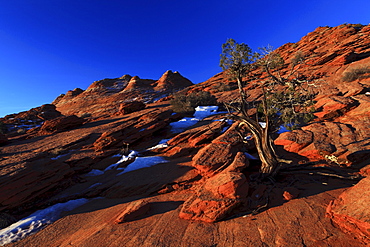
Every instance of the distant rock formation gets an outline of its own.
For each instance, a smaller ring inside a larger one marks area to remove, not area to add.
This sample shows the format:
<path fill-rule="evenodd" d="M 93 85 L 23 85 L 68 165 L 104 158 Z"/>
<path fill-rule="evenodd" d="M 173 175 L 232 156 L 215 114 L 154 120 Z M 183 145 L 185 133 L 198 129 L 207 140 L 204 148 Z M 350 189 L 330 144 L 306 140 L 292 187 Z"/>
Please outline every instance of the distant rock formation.
<path fill-rule="evenodd" d="M 79 90 L 68 91 L 67 94 L 60 96 L 54 100 L 53 104 L 55 104 L 58 110 L 65 115 L 75 115 L 80 116 L 84 114 L 89 114 L 95 117 L 105 117 L 115 115 L 119 110 L 119 104 L 133 101 L 152 102 L 155 100 L 162 98 L 173 92 L 187 87 L 193 85 L 192 82 L 181 75 L 177 72 L 173 72 L 169 70 L 163 74 L 159 80 L 143 79 L 138 76 L 125 75 L 121 77 L 113 79 L 105 79 L 93 82 L 85 91 Z"/>

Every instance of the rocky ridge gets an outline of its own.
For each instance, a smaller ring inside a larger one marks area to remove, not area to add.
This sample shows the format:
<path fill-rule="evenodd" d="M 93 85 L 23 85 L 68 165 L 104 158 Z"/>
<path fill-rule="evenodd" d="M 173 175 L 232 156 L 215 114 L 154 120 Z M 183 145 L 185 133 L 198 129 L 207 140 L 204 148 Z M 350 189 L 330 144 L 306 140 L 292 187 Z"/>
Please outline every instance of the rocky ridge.
<path fill-rule="evenodd" d="M 248 130 L 235 131 L 236 126 L 224 121 L 225 113 L 206 118 L 181 133 L 171 132 L 171 125 L 185 116 L 173 113 L 166 99 L 124 112 L 123 98 L 139 94 L 132 89 L 139 85 L 143 91 L 169 89 L 164 85 L 178 85 L 176 81 L 183 83 L 181 78 L 168 72 L 157 81 L 128 76 L 95 82 L 85 91 L 75 89 L 54 102 L 63 115 L 90 113 L 96 117 L 66 129 L 49 132 L 36 131 L 39 135 L 29 132 L 22 136 L 7 136 L 8 142 L 2 147 L 0 155 L 0 187 L 9 189 L 0 191 L 0 211 L 18 219 L 39 208 L 77 198 L 95 198 L 39 232 L 9 246 L 123 246 L 196 246 L 365 246 L 370 243 L 368 197 L 370 166 L 369 127 L 370 72 L 361 73 L 351 82 L 343 79 L 349 73 L 370 65 L 370 26 L 343 25 L 336 27 L 320 27 L 294 44 L 289 43 L 277 49 L 288 65 L 297 52 L 303 53 L 309 63 L 299 69 L 299 73 L 312 79 L 316 93 L 315 120 L 298 130 L 281 134 L 275 140 L 281 156 L 294 160 L 292 165 L 300 169 L 280 173 L 273 182 L 257 183 L 252 176 L 257 173 L 259 163 L 253 141 L 244 144 L 238 135 L 248 136 Z M 230 102 L 238 97 L 234 82 L 228 81 L 225 73 L 219 73 L 205 82 L 187 87 L 183 92 L 209 91 L 221 102 Z M 142 157 L 165 157 L 168 162 L 121 174 L 121 170 L 136 159 L 132 157 L 120 163 L 116 154 L 123 154 L 136 149 Z M 249 101 L 258 100 L 262 93 L 257 84 L 250 83 L 246 86 Z M 265 81 L 266 73 L 256 70 L 257 81 Z M 167 145 L 151 149 L 163 139 L 167 139 Z M 334 170 L 337 176 L 326 176 Z M 100 175 L 86 176 L 92 171 Z M 282 73 L 289 73 L 288 66 Z M 117 164 L 116 168 L 110 169 L 112 164 Z M 319 173 L 313 167 L 320 167 Z"/>

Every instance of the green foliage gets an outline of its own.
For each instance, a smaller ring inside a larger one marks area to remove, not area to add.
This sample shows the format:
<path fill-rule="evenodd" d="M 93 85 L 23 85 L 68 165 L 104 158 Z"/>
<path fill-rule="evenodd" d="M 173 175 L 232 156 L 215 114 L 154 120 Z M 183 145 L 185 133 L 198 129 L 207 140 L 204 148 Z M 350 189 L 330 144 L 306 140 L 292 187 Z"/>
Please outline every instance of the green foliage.
<path fill-rule="evenodd" d="M 263 110 L 262 103 L 259 105 L 258 110 L 263 116 L 265 121 L 267 116 L 273 129 L 277 128 L 282 124 L 288 129 L 292 130 L 303 124 L 313 120 L 314 116 L 313 114 L 314 108 L 313 94 L 301 94 L 305 90 L 301 88 L 301 85 L 295 85 L 295 86 L 283 88 L 279 88 L 277 91 L 272 88 L 268 88 L 269 91 L 265 93 L 267 109 L 266 113 Z"/>
<path fill-rule="evenodd" d="M 238 43 L 233 39 L 228 39 L 225 44 L 222 45 L 222 53 L 220 56 L 220 66 L 224 71 L 228 71 L 229 75 L 234 79 L 238 78 L 240 79 L 248 74 L 253 68 L 255 63 L 259 57 L 259 53 L 253 53 L 251 48 L 246 44 L 242 43 Z"/>
<path fill-rule="evenodd" d="M 370 78 L 370 66 L 366 65 L 362 65 L 364 66 L 358 66 L 348 71 L 344 72 L 342 76 L 342 80 L 345 82 L 350 82 L 360 79 Z"/>
<path fill-rule="evenodd" d="M 175 94 L 173 99 L 170 101 L 171 105 L 174 112 L 179 112 L 177 113 L 183 112 L 187 113 L 190 112 L 194 112 L 195 107 L 200 106 L 216 105 L 217 103 L 217 99 L 211 93 L 204 91 L 201 91 L 192 93 L 186 95 L 186 93 L 182 92 Z"/>
<path fill-rule="evenodd" d="M 284 59 L 270 46 L 259 48 L 259 53 L 253 53 L 251 49 L 245 43 L 237 44 L 233 39 L 229 39 L 222 47 L 222 51 L 220 65 L 224 70 L 228 70 L 232 72 L 231 76 L 247 76 L 252 69 L 259 67 L 263 69 L 268 75 L 268 79 L 261 82 L 264 95 L 261 102 L 246 102 L 246 93 L 241 88 L 241 84 L 238 84 L 242 102 L 241 111 L 251 105 L 256 105 L 262 122 L 268 120 L 272 130 L 283 124 L 289 129 L 293 129 L 300 125 L 314 119 L 313 96 L 315 94 L 311 93 L 306 81 L 299 80 L 297 70 L 301 64 L 303 64 L 305 59 L 304 54 L 300 51 L 297 52 L 289 64 L 285 64 Z M 291 70 L 283 77 L 279 72 L 284 68 Z"/>

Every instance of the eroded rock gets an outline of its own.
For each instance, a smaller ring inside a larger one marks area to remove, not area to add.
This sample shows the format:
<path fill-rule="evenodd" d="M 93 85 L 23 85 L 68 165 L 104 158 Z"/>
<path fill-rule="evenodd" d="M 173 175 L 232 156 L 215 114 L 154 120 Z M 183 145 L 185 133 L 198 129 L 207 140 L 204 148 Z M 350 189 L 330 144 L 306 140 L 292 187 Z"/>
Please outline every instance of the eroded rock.
<path fill-rule="evenodd" d="M 190 198 L 184 203 L 179 215 L 180 218 L 191 220 L 197 220 L 207 222 L 213 222 L 221 220 L 227 216 L 231 211 L 241 203 L 248 193 L 248 184 L 246 178 L 242 173 L 234 172 L 226 172 L 228 171 L 217 174 L 213 177 L 208 179 L 204 185 Z"/>
<path fill-rule="evenodd" d="M 359 183 L 343 192 L 338 198 L 332 201 L 327 208 L 327 214 L 331 219 L 339 228 L 348 233 L 355 236 L 358 239 L 367 244 L 370 244 L 370 189 L 370 177 L 365 177 L 367 178 L 362 179 Z"/>

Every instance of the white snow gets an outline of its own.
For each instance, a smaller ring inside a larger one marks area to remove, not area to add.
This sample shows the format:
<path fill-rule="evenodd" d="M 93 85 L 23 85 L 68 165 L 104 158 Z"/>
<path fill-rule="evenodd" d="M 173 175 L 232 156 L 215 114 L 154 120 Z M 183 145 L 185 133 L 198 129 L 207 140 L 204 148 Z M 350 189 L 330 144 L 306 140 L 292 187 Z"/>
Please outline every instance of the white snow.
<path fill-rule="evenodd" d="M 281 125 L 278 130 L 277 133 L 280 134 L 282 133 L 291 131 L 292 130 L 288 130 L 284 125 Z"/>
<path fill-rule="evenodd" d="M 194 117 L 200 119 L 200 120 L 209 116 L 217 113 L 218 107 L 219 106 L 197 106 L 195 109 Z"/>
<path fill-rule="evenodd" d="M 88 173 L 83 176 L 96 176 L 104 174 L 104 171 L 102 171 L 97 169 L 93 169 Z"/>
<path fill-rule="evenodd" d="M 133 150 L 131 150 L 131 151 L 127 156 L 123 155 L 122 156 L 120 160 L 116 163 L 111 165 L 104 170 L 104 171 L 113 170 L 111 169 L 116 169 L 119 165 L 120 164 L 124 162 L 129 160 L 130 159 L 134 159 L 138 154 L 138 152 Z"/>
<path fill-rule="evenodd" d="M 120 175 L 124 173 L 139 169 L 153 166 L 154 165 L 161 163 L 166 163 L 167 161 L 164 157 L 158 156 L 150 156 L 146 157 L 137 157 L 134 162 L 130 164 L 125 168 L 124 168 L 123 172 L 122 172 L 116 175 Z"/>
<path fill-rule="evenodd" d="M 162 139 L 158 144 L 154 146 L 147 149 L 148 151 L 160 148 L 163 148 L 168 147 L 168 143 L 167 142 L 171 139 Z"/>
<path fill-rule="evenodd" d="M 259 123 L 262 128 L 266 128 L 266 122 L 259 122 Z"/>
<path fill-rule="evenodd" d="M 65 156 L 69 154 L 61 154 L 63 155 L 59 155 L 56 157 L 51 158 L 51 160 L 56 160 Z"/>
<path fill-rule="evenodd" d="M 199 121 L 207 117 L 217 113 L 218 107 L 219 106 L 197 106 L 195 109 L 194 118 L 186 117 L 182 119 L 177 122 L 170 123 L 171 129 L 172 127 L 171 131 L 174 133 L 180 133 L 184 131 L 189 127 L 196 124 Z"/>
<path fill-rule="evenodd" d="M 186 117 L 176 122 L 170 123 L 171 129 L 172 127 L 171 131 L 174 133 L 180 133 L 184 131 L 189 127 L 196 124 L 200 119 L 194 118 Z"/>
<path fill-rule="evenodd" d="M 60 214 L 65 211 L 69 211 L 88 202 L 90 200 L 83 198 L 79 199 L 73 200 L 63 203 L 59 203 L 45 209 L 39 210 L 33 214 L 27 217 L 22 219 L 6 228 L 0 230 L 0 246 L 13 242 L 17 241 L 41 229 L 45 226 L 55 221 L 60 218 Z"/>
<path fill-rule="evenodd" d="M 249 159 L 253 160 L 257 160 L 259 159 L 250 154 L 246 152 L 244 152 L 245 156 Z"/>

